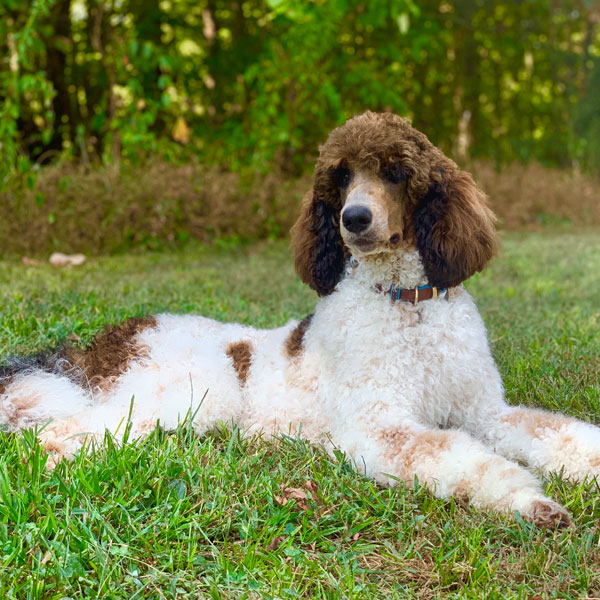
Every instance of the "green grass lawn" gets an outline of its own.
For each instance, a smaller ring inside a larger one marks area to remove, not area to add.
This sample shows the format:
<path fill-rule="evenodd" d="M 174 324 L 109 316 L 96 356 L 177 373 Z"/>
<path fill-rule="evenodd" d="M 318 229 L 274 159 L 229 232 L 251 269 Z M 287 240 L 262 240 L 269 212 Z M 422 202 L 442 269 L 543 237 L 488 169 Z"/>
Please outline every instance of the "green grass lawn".
<path fill-rule="evenodd" d="M 542 532 L 521 521 L 435 499 L 420 487 L 383 489 L 357 474 L 341 455 L 334 461 L 318 448 L 293 440 L 242 440 L 237 432 L 219 431 L 200 439 L 184 427 L 175 432 L 159 432 L 141 443 L 115 447 L 109 438 L 104 447 L 48 473 L 33 434 L 0 434 L 0 598 L 409 598 L 575 598 L 600 596 L 600 488 L 596 482 L 573 486 L 555 478 L 545 483 L 547 493 L 568 507 L 576 525 L 568 531 Z M 190 249 L 181 252 L 93 259 L 81 268 L 66 270 L 23 266 L 15 261 L 0 263 L 0 351 L 3 355 L 32 353 L 76 334 L 85 342 L 106 323 L 154 311 L 197 312 L 221 320 L 235 320 L 266 328 L 310 313 L 317 297 L 296 279 L 285 243 L 271 243 L 244 248 Z M 504 379 L 509 401 L 559 410 L 600 423 L 600 232 L 571 233 L 505 235 L 503 254 L 482 274 L 468 282 L 488 326 L 491 343 Z"/>

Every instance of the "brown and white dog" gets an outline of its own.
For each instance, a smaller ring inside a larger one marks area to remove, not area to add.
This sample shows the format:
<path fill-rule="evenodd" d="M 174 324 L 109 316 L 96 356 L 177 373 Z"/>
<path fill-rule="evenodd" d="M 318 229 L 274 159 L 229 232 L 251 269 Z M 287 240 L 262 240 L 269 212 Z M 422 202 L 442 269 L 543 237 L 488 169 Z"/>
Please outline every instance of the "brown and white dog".
<path fill-rule="evenodd" d="M 542 493 L 538 480 L 516 460 L 545 473 L 560 470 L 575 481 L 600 474 L 600 429 L 562 415 L 507 405 L 479 312 L 461 283 L 486 265 L 498 245 L 492 214 L 472 179 L 404 119 L 390 114 L 364 113 L 333 131 L 319 153 L 312 190 L 305 196 L 292 236 L 296 267 L 301 278 L 322 296 L 312 317 L 269 331 L 209 320 L 200 316 L 167 314 L 127 321 L 100 334 L 86 352 L 69 349 L 31 366 L 6 374 L 0 385 L 0 422 L 13 429 L 48 423 L 39 435 L 53 461 L 75 454 L 85 438 L 100 439 L 106 428 L 119 438 L 131 409 L 131 437 L 143 437 L 155 427 L 173 428 L 189 414 L 199 435 L 220 422 L 235 423 L 246 432 L 291 433 L 346 452 L 367 475 L 383 483 L 413 482 L 415 476 L 438 496 L 468 498 L 475 507 L 517 512 L 540 526 L 564 526 L 570 522 L 566 510 Z"/>

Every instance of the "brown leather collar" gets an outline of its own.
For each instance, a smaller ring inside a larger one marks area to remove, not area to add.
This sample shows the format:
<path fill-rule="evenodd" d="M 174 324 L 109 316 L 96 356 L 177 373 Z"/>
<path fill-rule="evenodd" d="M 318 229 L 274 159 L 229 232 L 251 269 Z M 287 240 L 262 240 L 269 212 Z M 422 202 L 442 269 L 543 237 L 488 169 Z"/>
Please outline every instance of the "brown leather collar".
<path fill-rule="evenodd" d="M 377 292 L 389 294 L 392 302 L 401 301 L 408 302 L 416 306 L 418 303 L 426 300 L 442 298 L 448 298 L 447 293 L 447 289 L 439 289 L 434 286 L 420 286 L 408 289 L 402 288 L 397 288 L 393 283 L 388 289 L 384 289 L 380 283 L 375 286 Z"/>

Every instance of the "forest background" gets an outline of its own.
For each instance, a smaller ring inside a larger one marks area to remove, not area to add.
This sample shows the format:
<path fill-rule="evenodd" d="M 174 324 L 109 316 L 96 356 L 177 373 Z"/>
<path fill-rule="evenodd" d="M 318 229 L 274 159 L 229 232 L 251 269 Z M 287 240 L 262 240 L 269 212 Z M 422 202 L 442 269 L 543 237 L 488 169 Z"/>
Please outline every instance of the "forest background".
<path fill-rule="evenodd" d="M 240 240 L 283 236 L 296 215 L 300 196 L 310 185 L 310 172 L 319 146 L 333 127 L 363 110 L 389 110 L 405 116 L 475 176 L 487 192 L 504 228 L 600 224 L 600 8 L 594 0 L 309 0 L 303 1 L 277 0 L 0 0 L 0 210 L 0 252 L 39 254 L 54 250 L 112 253 L 135 248 L 159 248 L 195 240 Z"/>

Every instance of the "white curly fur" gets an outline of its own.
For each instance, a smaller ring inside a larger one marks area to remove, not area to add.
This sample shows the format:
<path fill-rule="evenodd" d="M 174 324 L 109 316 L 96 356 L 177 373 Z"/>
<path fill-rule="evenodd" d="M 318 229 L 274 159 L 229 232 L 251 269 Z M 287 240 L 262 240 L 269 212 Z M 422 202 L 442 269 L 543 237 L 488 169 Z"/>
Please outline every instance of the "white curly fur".
<path fill-rule="evenodd" d="M 600 428 L 560 415 L 505 404 L 502 382 L 491 355 L 484 325 L 470 295 L 460 286 L 450 290 L 447 297 L 420 302 L 416 307 L 406 302 L 392 302 L 388 296 L 377 291 L 376 286 L 392 283 L 405 288 L 428 284 L 419 251 L 405 243 L 396 249 L 362 255 L 358 250 L 333 293 L 319 300 L 299 352 L 291 357 L 285 342 L 297 325 L 296 320 L 269 332 L 235 324 L 222 324 L 199 316 L 163 314 L 156 317 L 155 325 L 137 334 L 136 345 L 144 349 L 107 390 L 86 390 L 60 374 L 27 371 L 13 378 L 0 398 L 0 420 L 16 429 L 51 420 L 39 435 L 55 460 L 74 455 L 86 437 L 101 439 L 106 428 L 118 437 L 123 433 L 133 397 L 131 437 L 145 437 L 157 424 L 172 429 L 188 415 L 194 415 L 193 426 L 200 435 L 219 422 L 235 423 L 248 433 L 291 434 L 347 452 L 360 470 L 382 483 L 412 482 L 415 476 L 438 496 L 468 498 L 474 506 L 504 511 L 516 511 L 540 525 L 564 525 L 570 521 L 565 510 L 542 493 L 538 480 L 519 461 L 544 472 L 562 470 L 563 474 L 576 480 L 600 475 Z M 251 349 L 251 364 L 246 381 L 241 381 L 227 350 L 230 344 L 247 340 Z"/>

